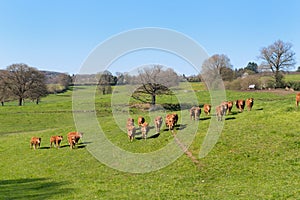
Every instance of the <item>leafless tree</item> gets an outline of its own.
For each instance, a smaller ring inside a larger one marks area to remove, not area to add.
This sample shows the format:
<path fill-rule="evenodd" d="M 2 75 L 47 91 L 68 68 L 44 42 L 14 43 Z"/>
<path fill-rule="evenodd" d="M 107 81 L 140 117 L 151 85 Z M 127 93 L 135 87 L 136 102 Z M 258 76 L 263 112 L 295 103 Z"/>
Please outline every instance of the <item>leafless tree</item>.
<path fill-rule="evenodd" d="M 263 47 L 260 51 L 260 55 L 259 58 L 262 59 L 262 66 L 266 66 L 267 67 L 274 73 L 275 79 L 276 84 L 279 85 L 281 84 L 282 76 L 280 72 L 280 70 L 284 70 L 288 69 L 296 64 L 295 59 L 295 52 L 292 51 L 292 44 L 290 43 L 286 43 L 280 40 L 277 40 L 277 41 L 267 47 Z"/>
<path fill-rule="evenodd" d="M 234 76 L 232 69 L 231 71 L 232 65 L 230 64 L 230 60 L 226 55 L 222 54 L 216 54 L 205 60 L 202 66 L 202 70 L 201 72 L 202 78 L 205 82 L 211 89 L 220 87 L 222 79 L 228 79 L 230 80 L 234 78 L 232 77 L 228 77 L 228 74 L 232 76 Z"/>
<path fill-rule="evenodd" d="M 116 83 L 117 78 L 113 76 L 111 72 L 107 71 L 105 71 L 103 72 L 98 74 L 97 76 L 99 77 L 98 80 L 98 88 L 103 95 L 107 94 L 111 94 L 112 92 L 112 85 L 115 85 Z"/>
<path fill-rule="evenodd" d="M 8 87 L 8 88 L 11 92 L 12 95 L 18 98 L 18 104 L 19 106 L 23 105 L 23 103 L 24 99 L 29 98 L 34 98 L 35 99 L 45 95 L 46 88 L 45 81 L 45 77 L 43 73 L 32 67 L 30 67 L 25 64 L 13 64 L 9 66 L 8 66 L 5 72 L 4 73 L 4 82 Z"/>
<path fill-rule="evenodd" d="M 133 95 L 134 98 L 141 100 L 140 98 L 140 94 L 144 94 L 152 96 L 151 97 L 151 102 L 150 102 L 152 106 L 155 106 L 156 102 L 156 96 L 158 95 L 167 94 L 171 94 L 171 92 L 170 87 L 175 86 L 179 84 L 179 78 L 175 71 L 173 69 L 169 68 L 165 70 L 164 71 L 163 66 L 159 65 L 155 65 L 151 66 L 147 66 L 145 67 L 141 70 L 139 70 L 139 74 L 137 77 L 138 84 L 142 85 L 136 89 Z"/>
<path fill-rule="evenodd" d="M 11 94 L 11 93 L 7 84 L 5 81 L 5 71 L 0 71 L 0 101 L 2 106 L 4 106 L 5 101 L 6 101 L 10 98 Z"/>

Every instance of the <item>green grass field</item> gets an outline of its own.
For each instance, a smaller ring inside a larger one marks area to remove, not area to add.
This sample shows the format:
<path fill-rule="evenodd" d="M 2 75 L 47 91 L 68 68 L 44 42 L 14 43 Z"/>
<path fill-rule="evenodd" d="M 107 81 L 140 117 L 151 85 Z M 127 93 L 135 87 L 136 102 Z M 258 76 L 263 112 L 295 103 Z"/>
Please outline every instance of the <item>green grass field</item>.
<path fill-rule="evenodd" d="M 17 102 L 11 102 L 0 108 L 1 127 L 0 132 L 0 153 L 1 157 L 0 168 L 0 199 L 130 199 L 275 199 L 300 199 L 300 110 L 295 109 L 295 92 L 278 91 L 226 91 L 227 100 L 244 99 L 250 97 L 255 98 L 253 110 L 240 113 L 234 107 L 232 114 L 227 115 L 222 132 L 217 143 L 205 158 L 199 159 L 199 152 L 210 123 L 211 118 L 201 114 L 194 140 L 188 149 L 199 162 L 198 164 L 184 154 L 169 165 L 161 169 L 146 173 L 131 173 L 119 171 L 102 164 L 89 153 L 88 146 L 96 145 L 92 141 L 82 140 L 78 147 L 72 150 L 68 147 L 66 137 L 68 132 L 75 131 L 72 109 L 72 91 L 43 98 L 40 105 L 28 102 L 22 107 L 16 106 Z M 124 126 L 118 126 L 112 113 L 111 98 L 120 98 L 116 101 L 123 99 L 119 96 L 97 94 L 95 102 L 96 116 L 109 141 L 122 149 L 135 153 L 143 153 L 152 152 L 162 148 L 174 140 L 172 134 L 163 127 L 159 137 L 150 138 L 145 141 L 137 139 L 130 143 L 124 130 L 126 119 L 126 115 L 117 116 Z M 210 94 L 201 83 L 193 83 L 192 86 L 200 105 L 210 102 Z M 51 135 L 64 135 L 61 149 L 49 148 L 49 139 Z M 139 115 L 143 115 L 149 121 L 153 114 L 134 107 L 130 109 L 130 115 L 136 119 Z M 41 148 L 36 150 L 29 149 L 29 141 L 32 136 L 40 136 L 42 140 Z M 156 97 L 159 104 L 175 104 L 179 102 L 176 96 Z M 183 138 L 186 131 L 197 123 L 179 120 L 183 129 L 179 131 L 175 130 L 179 136 Z M 190 94 L 186 85 L 181 84 L 177 94 L 186 97 Z M 182 112 L 176 111 L 181 119 L 189 115 L 188 109 L 184 107 Z M 89 92 L 91 87 L 79 87 L 83 91 Z M 129 100 L 130 104 L 138 104 L 133 100 Z M 151 129 L 149 135 L 153 135 L 155 129 Z"/>

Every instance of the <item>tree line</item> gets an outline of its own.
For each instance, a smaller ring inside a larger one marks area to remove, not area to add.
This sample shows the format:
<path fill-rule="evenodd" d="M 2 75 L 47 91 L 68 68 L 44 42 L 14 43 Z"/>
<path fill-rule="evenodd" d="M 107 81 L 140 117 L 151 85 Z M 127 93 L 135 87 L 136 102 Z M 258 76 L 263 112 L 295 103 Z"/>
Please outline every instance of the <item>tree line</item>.
<path fill-rule="evenodd" d="M 41 98 L 46 96 L 53 91 L 49 89 L 47 82 L 48 81 L 45 73 L 38 70 L 25 64 L 21 63 L 22 64 L 13 64 L 7 67 L 6 70 L 0 70 L 0 100 L 2 107 L 5 102 L 16 100 L 18 101 L 18 105 L 21 106 L 24 104 L 25 99 L 29 99 L 36 102 L 38 104 Z M 58 84 L 62 85 L 62 88 L 65 89 L 70 85 L 71 81 L 71 77 L 66 74 L 60 74 L 55 80 Z"/>

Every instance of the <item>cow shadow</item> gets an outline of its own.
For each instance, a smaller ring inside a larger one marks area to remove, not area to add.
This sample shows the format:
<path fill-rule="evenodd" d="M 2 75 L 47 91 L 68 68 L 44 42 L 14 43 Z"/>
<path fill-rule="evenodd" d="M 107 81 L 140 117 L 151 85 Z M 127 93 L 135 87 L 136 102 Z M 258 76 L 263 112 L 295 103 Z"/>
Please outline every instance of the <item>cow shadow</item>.
<path fill-rule="evenodd" d="M 229 117 L 225 118 L 226 122 L 228 120 L 233 120 L 237 118 L 234 117 Z"/>
<path fill-rule="evenodd" d="M 178 124 L 180 125 L 176 125 L 175 128 L 177 130 L 182 130 L 186 128 L 187 126 L 187 124 Z"/>
<path fill-rule="evenodd" d="M 25 200 L 29 199 L 34 200 L 47 199 L 51 199 L 58 194 L 65 193 L 70 193 L 74 192 L 74 188 L 63 188 L 63 186 L 71 184 L 69 182 L 65 181 L 58 181 L 60 182 L 49 180 L 51 179 L 43 178 L 24 178 L 22 179 L 4 180 L 0 180 L 0 189 L 1 187 L 0 199 L 18 199 Z"/>
<path fill-rule="evenodd" d="M 258 108 L 254 110 L 261 111 L 264 109 L 262 108 Z"/>
<path fill-rule="evenodd" d="M 226 115 L 238 115 L 236 114 L 241 113 L 236 111 L 232 111 L 228 114 Z"/>
<path fill-rule="evenodd" d="M 202 117 L 204 118 L 199 118 L 199 121 L 203 121 L 211 119 L 211 117 Z"/>
<path fill-rule="evenodd" d="M 43 150 L 46 149 L 50 149 L 50 147 L 40 147 L 39 149 Z"/>

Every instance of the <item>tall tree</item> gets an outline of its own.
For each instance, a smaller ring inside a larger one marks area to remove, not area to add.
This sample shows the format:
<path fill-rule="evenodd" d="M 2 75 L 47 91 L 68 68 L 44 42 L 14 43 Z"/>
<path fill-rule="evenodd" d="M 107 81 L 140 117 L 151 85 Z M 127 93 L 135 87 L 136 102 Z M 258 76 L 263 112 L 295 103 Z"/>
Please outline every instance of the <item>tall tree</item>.
<path fill-rule="evenodd" d="M 276 85 L 278 85 L 278 86 L 282 83 L 282 79 L 283 77 L 280 72 L 280 70 L 284 70 L 288 69 L 296 64 L 295 59 L 295 52 L 292 51 L 292 44 L 290 43 L 286 43 L 280 40 L 277 40 L 277 41 L 267 47 L 263 47 L 260 51 L 260 55 L 259 58 L 262 59 L 262 66 L 266 66 L 274 73 Z"/>
<path fill-rule="evenodd" d="M 107 94 L 111 94 L 112 92 L 112 85 L 115 85 L 117 80 L 117 78 L 112 75 L 112 73 L 106 70 L 106 71 L 103 72 L 98 74 L 98 88 L 102 93 L 103 95 Z"/>
<path fill-rule="evenodd" d="M 23 105 L 23 102 L 25 98 L 30 98 L 40 92 L 36 92 L 39 90 L 42 91 L 46 91 L 45 78 L 44 74 L 32 67 L 30 67 L 25 64 L 14 64 L 7 67 L 4 77 L 4 81 L 7 85 L 12 94 L 13 95 L 18 98 L 19 104 L 18 103 L 19 106 Z"/>
<path fill-rule="evenodd" d="M 0 71 L 0 101 L 2 106 L 4 106 L 5 101 L 7 101 L 11 95 L 9 88 L 6 82 L 5 81 L 5 73 L 6 75 L 5 71 Z"/>
<path fill-rule="evenodd" d="M 145 67 L 141 70 L 139 70 L 139 74 L 137 78 L 138 82 L 141 86 L 137 88 L 133 95 L 134 98 L 139 99 L 141 100 L 139 94 L 143 94 L 150 95 L 151 97 L 151 103 L 150 101 L 151 106 L 155 106 L 156 102 L 156 96 L 159 95 L 166 94 L 170 94 L 171 92 L 170 87 L 175 86 L 179 84 L 179 78 L 177 74 L 176 74 L 174 70 L 169 68 L 165 70 L 164 71 L 163 66 L 159 65 L 152 65 L 154 66 L 149 66 Z"/>
<path fill-rule="evenodd" d="M 232 64 L 231 66 L 230 60 L 226 55 L 222 54 L 216 54 L 206 59 L 208 60 L 205 60 L 202 66 L 202 72 L 201 70 L 202 77 L 205 77 L 206 81 L 206 82 L 210 82 L 212 85 L 215 80 L 219 80 L 218 76 L 222 78 L 222 80 L 232 80 L 234 77 L 234 73 L 232 69 Z"/>
<path fill-rule="evenodd" d="M 258 73 L 258 67 L 257 63 L 253 62 L 249 62 L 245 68 L 245 70 L 249 70 L 254 72 L 257 73 Z"/>

